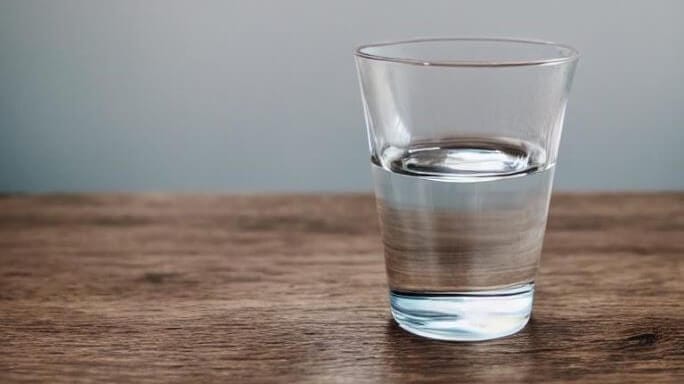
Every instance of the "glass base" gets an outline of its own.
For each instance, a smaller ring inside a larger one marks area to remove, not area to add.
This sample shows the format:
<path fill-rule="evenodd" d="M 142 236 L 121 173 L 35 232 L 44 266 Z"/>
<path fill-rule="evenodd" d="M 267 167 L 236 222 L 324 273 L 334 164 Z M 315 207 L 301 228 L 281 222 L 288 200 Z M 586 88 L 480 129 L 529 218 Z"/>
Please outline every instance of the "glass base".
<path fill-rule="evenodd" d="M 455 341 L 476 341 L 494 339 L 514 334 L 523 328 L 529 320 L 531 314 L 534 292 L 534 283 L 507 289 L 471 292 L 442 294 L 421 294 L 390 291 L 390 302 L 392 315 L 400 327 L 413 334 L 433 339 Z"/>

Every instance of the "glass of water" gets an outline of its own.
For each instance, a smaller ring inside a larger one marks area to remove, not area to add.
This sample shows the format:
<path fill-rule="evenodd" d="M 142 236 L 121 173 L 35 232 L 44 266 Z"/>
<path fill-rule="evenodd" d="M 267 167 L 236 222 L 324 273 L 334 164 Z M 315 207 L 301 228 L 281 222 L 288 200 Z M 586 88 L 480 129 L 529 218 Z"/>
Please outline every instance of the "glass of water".
<path fill-rule="evenodd" d="M 513 334 L 524 327 L 531 315 L 535 278 L 542 248 L 554 172 L 568 94 L 579 55 L 572 47 L 540 41 L 481 38 L 442 38 L 404 41 L 360 46 L 355 53 L 366 120 L 377 204 L 384 246 L 392 316 L 402 328 L 417 335 L 444 340 L 485 340 Z"/>

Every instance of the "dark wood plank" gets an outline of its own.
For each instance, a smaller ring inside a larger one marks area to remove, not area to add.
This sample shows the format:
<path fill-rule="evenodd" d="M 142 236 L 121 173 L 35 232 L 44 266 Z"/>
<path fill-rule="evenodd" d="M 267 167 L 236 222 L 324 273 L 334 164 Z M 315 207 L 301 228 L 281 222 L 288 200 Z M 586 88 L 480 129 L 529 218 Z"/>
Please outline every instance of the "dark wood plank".
<path fill-rule="evenodd" d="M 436 382 L 646 382 L 651 383 L 684 382 L 684 193 L 654 194 L 555 195 L 553 200 L 532 322 L 519 335 L 478 344 L 438 342 L 415 337 L 397 328 L 389 316 L 383 260 L 372 197 L 364 195 L 240 196 L 99 195 L 9 196 L 0 197 L 0 382 L 207 382 Z"/>

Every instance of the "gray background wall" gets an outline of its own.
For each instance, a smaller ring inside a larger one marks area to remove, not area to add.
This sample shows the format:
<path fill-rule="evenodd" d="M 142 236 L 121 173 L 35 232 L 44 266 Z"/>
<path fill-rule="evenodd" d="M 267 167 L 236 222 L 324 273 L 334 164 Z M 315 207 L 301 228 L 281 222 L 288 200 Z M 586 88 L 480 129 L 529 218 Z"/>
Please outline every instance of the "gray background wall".
<path fill-rule="evenodd" d="M 424 36 L 506 36 L 538 38 L 569 43 L 583 53 L 569 104 L 556 181 L 558 190 L 684 189 L 684 22 L 684 2 L 678 1 L 317 1 L 60 1 L 0 0 L 0 191 L 133 191 L 146 190 L 197 191 L 344 191 L 369 189 L 370 181 L 364 125 L 351 52 L 358 43 Z"/>

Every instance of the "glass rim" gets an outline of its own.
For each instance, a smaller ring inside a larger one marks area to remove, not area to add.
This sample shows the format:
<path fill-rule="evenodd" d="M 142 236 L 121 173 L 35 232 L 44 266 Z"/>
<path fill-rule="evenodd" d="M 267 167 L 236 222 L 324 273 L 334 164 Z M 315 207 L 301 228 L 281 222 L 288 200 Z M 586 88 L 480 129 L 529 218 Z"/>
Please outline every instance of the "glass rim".
<path fill-rule="evenodd" d="M 578 60 L 580 55 L 576 49 L 568 45 L 542 40 L 510 38 L 480 37 L 437 37 L 433 38 L 419 38 L 367 44 L 358 46 L 354 51 L 355 57 L 371 60 L 421 66 L 448 67 L 501 67 L 534 66 L 552 65 L 572 62 Z M 568 51 L 568 56 L 548 57 L 541 57 L 537 59 L 515 60 L 464 60 L 460 59 L 454 60 L 423 60 L 416 58 L 393 56 L 386 56 L 364 52 L 370 48 L 374 48 L 412 44 L 428 43 L 429 42 L 478 42 L 511 43 L 546 46 L 560 48 Z"/>

